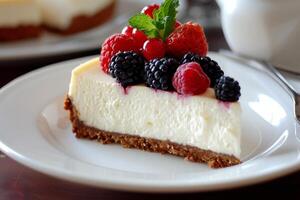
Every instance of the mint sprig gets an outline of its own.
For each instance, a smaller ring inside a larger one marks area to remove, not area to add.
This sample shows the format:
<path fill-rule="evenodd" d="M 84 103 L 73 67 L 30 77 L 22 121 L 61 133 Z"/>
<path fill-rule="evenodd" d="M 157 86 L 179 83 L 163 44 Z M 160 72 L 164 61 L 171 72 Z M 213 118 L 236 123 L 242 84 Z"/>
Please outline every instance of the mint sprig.
<path fill-rule="evenodd" d="M 130 18 L 129 23 L 132 27 L 136 28 L 142 31 L 150 38 L 155 38 L 159 37 L 159 31 L 155 25 L 155 24 L 154 20 L 150 17 L 144 14 L 138 14 Z"/>
<path fill-rule="evenodd" d="M 153 17 L 153 19 L 150 17 L 144 14 L 138 14 L 134 16 L 129 19 L 129 25 L 142 31 L 150 38 L 160 38 L 164 40 L 167 38 L 174 29 L 174 26 L 176 21 L 177 9 L 179 6 L 179 0 L 165 0 L 160 6 L 160 8 L 154 12 Z"/>

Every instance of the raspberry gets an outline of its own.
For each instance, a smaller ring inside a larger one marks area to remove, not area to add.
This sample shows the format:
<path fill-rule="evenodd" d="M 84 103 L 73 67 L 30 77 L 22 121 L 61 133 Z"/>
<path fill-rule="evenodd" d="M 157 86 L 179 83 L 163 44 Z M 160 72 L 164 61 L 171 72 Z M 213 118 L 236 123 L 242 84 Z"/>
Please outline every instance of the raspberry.
<path fill-rule="evenodd" d="M 182 25 L 176 28 L 173 33 L 172 32 L 166 40 L 167 48 L 167 53 L 178 58 L 180 58 L 186 54 L 186 53 L 191 52 L 197 54 L 201 56 L 205 56 L 206 55 L 208 50 L 208 46 L 205 34 L 202 27 L 198 24 L 190 22 L 187 23 Z"/>
<path fill-rule="evenodd" d="M 149 5 L 143 8 L 141 12 L 142 13 L 147 15 L 152 18 L 153 18 L 154 11 L 158 9 L 159 9 L 160 6 L 157 4 L 151 4 L 153 5 Z"/>
<path fill-rule="evenodd" d="M 241 89 L 238 82 L 233 79 L 233 78 L 225 76 L 222 76 L 217 82 L 216 86 L 215 87 L 215 92 L 216 98 L 222 101 L 229 102 L 234 102 L 239 100 L 239 98 L 241 95 L 240 91 Z"/>
<path fill-rule="evenodd" d="M 134 39 L 136 43 L 138 48 L 141 49 L 142 49 L 145 42 L 148 39 L 144 32 L 139 30 L 136 28 L 134 28 L 132 32 L 132 36 Z"/>
<path fill-rule="evenodd" d="M 156 58 L 159 59 L 164 57 L 165 53 L 165 46 L 162 40 L 160 39 L 148 39 L 144 44 L 143 49 L 142 51 L 145 58 L 150 61 L 151 60 Z"/>
<path fill-rule="evenodd" d="M 184 64 L 180 66 L 179 67 L 175 73 L 172 81 L 173 85 L 173 86 L 179 94 L 188 95 L 196 95 L 204 93 L 206 91 L 210 84 L 210 80 L 202 70 L 199 64 L 195 62 L 191 62 L 191 63 Z"/>
<path fill-rule="evenodd" d="M 102 45 L 101 53 L 100 58 L 101 66 L 103 71 L 107 73 L 108 71 L 111 58 L 111 57 L 120 51 L 131 51 L 138 52 L 138 48 L 137 48 L 134 40 L 132 37 L 122 34 L 115 34 L 106 39 Z"/>
<path fill-rule="evenodd" d="M 173 90 L 172 82 L 172 78 L 175 72 L 179 65 L 178 61 L 172 58 L 164 58 L 160 59 L 154 59 L 145 65 L 145 71 L 146 75 L 145 78 L 147 86 L 151 87 L 151 88 L 164 90 L 168 91 Z"/>
<path fill-rule="evenodd" d="M 109 71 L 113 78 L 116 78 L 119 83 L 124 87 L 125 87 L 143 82 L 144 78 L 144 58 L 141 56 L 131 51 L 126 51 L 128 52 L 120 52 L 113 56 L 110 63 L 109 67 Z"/>
<path fill-rule="evenodd" d="M 122 31 L 121 33 L 128 36 L 132 36 L 133 29 L 135 29 L 131 26 L 125 26 Z"/>
<path fill-rule="evenodd" d="M 210 79 L 211 82 L 210 87 L 214 87 L 217 81 L 220 77 L 224 75 L 224 73 L 220 67 L 217 62 L 208 57 L 200 57 L 199 55 L 191 53 L 186 53 L 188 54 L 185 54 L 181 61 L 181 64 L 184 64 L 190 62 L 196 62 L 200 65 L 202 69 Z"/>

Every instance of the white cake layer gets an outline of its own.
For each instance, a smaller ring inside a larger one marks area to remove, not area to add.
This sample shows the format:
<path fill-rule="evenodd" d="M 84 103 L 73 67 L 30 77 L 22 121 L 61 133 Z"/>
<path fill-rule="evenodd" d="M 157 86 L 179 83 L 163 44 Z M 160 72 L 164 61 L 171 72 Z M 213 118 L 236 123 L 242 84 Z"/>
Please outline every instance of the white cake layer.
<path fill-rule="evenodd" d="M 81 16 L 91 16 L 95 14 L 105 8 L 110 4 L 111 4 L 113 0 L 38 0 L 42 9 L 43 17 L 43 22 L 48 26 L 59 29 L 63 30 L 69 27 L 74 17 Z"/>
<path fill-rule="evenodd" d="M 0 27 L 12 27 L 10 28 L 21 26 L 26 26 L 31 25 L 36 26 L 41 24 L 42 17 L 41 16 L 41 12 L 39 7 L 35 0 L 0 0 Z"/>
<path fill-rule="evenodd" d="M 156 91 L 142 85 L 129 87 L 126 94 L 122 87 L 109 75 L 100 70 L 99 58 L 90 61 L 80 66 L 73 70 L 72 75 L 69 92 L 70 97 L 79 114 L 80 119 L 87 125 L 93 127 L 106 131 L 122 133 L 161 140 L 168 140 L 175 143 L 192 146 L 207 150 L 236 156 L 238 159 L 240 156 L 240 119 L 241 109 L 239 103 L 224 104 L 215 99 L 214 92 L 211 88 L 204 95 L 192 96 L 180 96 L 174 92 Z"/>

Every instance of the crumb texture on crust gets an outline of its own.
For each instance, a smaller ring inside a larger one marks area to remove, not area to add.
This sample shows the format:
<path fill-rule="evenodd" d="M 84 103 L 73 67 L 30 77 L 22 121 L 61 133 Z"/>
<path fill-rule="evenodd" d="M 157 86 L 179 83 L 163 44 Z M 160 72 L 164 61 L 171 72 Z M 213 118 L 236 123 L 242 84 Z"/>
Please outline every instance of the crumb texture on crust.
<path fill-rule="evenodd" d="M 207 150 L 205 150 L 194 147 L 173 143 L 169 141 L 164 141 L 136 136 L 118 133 L 109 132 L 101 130 L 91 127 L 85 125 L 79 118 L 78 113 L 72 103 L 69 97 L 66 97 L 64 108 L 70 112 L 70 119 L 72 123 L 73 131 L 78 138 L 85 138 L 93 140 L 97 140 L 103 144 L 110 144 L 114 143 L 119 144 L 126 148 L 133 148 L 152 152 L 156 152 L 164 154 L 169 154 L 182 157 L 190 161 L 206 163 L 209 167 L 214 168 L 221 168 L 236 165 L 242 162 L 234 156 L 217 153 Z"/>

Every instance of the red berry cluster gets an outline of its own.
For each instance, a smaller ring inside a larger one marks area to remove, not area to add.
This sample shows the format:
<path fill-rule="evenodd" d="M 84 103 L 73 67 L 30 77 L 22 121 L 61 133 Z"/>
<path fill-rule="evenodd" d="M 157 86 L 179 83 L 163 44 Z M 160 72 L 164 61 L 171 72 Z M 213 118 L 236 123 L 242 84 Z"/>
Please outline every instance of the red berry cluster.
<path fill-rule="evenodd" d="M 130 26 L 126 26 L 122 31 L 122 33 L 129 36 L 134 38 L 140 51 L 147 60 L 151 60 L 155 58 L 160 58 L 164 57 L 166 48 L 164 42 L 160 39 L 148 39 L 144 32 Z M 148 6 L 144 7 L 141 13 L 148 15 L 149 17 L 153 18 L 153 14 L 155 10 L 159 9 L 160 6 L 157 4 L 153 4 Z"/>
<path fill-rule="evenodd" d="M 187 53 L 194 53 L 200 56 L 205 56 L 208 50 L 208 46 L 203 28 L 198 24 L 190 22 L 183 24 L 177 21 L 176 21 L 173 32 L 164 41 L 160 38 L 148 38 L 144 32 L 131 26 L 124 27 L 121 33 L 115 34 L 106 39 L 103 44 L 102 47 L 100 59 L 101 63 L 101 67 L 104 72 L 108 73 L 111 58 L 119 52 L 131 51 L 141 55 L 149 62 L 155 59 L 160 59 L 166 57 L 172 57 L 176 59 L 180 59 Z M 206 74 L 201 70 L 201 66 L 197 63 L 189 63 L 179 66 L 173 77 L 173 86 L 179 94 L 194 95 L 204 93 L 210 84 L 210 81 Z M 146 7 L 140 12 L 152 18 L 155 10 L 159 10 L 160 6 L 156 4 L 146 6 Z"/>

